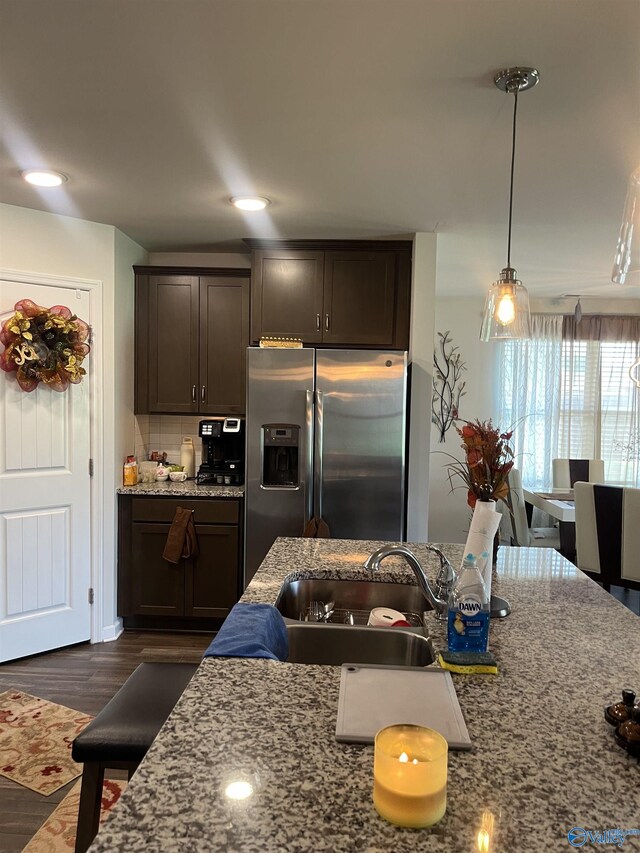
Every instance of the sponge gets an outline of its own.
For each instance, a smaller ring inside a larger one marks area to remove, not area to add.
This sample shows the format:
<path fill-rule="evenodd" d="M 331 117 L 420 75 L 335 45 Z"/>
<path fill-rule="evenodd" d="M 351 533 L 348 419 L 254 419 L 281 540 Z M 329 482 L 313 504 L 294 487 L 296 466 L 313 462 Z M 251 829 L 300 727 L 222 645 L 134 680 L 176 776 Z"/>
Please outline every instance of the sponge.
<path fill-rule="evenodd" d="M 439 655 L 439 664 L 441 668 L 457 673 L 464 674 L 473 674 L 477 673 L 498 674 L 497 660 L 490 652 L 482 653 L 456 652 L 443 651 Z"/>

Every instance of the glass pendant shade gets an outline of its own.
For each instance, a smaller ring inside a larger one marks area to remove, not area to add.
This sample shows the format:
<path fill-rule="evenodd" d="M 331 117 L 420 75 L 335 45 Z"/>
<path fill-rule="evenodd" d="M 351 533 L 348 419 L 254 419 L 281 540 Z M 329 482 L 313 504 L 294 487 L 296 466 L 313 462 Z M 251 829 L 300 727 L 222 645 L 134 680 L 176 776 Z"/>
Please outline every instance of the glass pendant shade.
<path fill-rule="evenodd" d="M 518 94 L 537 86 L 540 76 L 536 68 L 516 66 L 502 70 L 493 78 L 497 88 L 506 93 L 514 96 L 510 179 L 507 254 L 507 265 L 502 270 L 498 280 L 492 284 L 487 295 L 479 340 L 486 342 L 494 340 L 526 339 L 531 337 L 529 299 L 527 290 L 516 277 L 516 270 L 511 267 L 511 247 L 517 116 Z"/>
<path fill-rule="evenodd" d="M 530 337 L 530 312 L 528 291 L 516 277 L 515 270 L 508 267 L 503 269 L 499 280 L 491 285 L 486 299 L 480 337 L 481 341 L 488 342 L 492 340 L 526 339 Z"/>
<path fill-rule="evenodd" d="M 628 274 L 640 271 L 640 166 L 632 174 L 630 178 L 620 231 L 615 253 L 611 279 L 613 283 L 625 284 Z"/>

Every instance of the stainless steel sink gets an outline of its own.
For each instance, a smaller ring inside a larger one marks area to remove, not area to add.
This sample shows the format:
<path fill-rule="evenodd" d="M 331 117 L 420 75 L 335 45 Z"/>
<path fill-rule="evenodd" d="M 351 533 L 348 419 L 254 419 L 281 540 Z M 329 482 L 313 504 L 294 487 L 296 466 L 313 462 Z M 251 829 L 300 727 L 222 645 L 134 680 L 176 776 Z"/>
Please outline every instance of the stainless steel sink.
<path fill-rule="evenodd" d="M 288 624 L 289 655 L 288 661 L 294 663 L 330 665 L 338 666 L 344 663 L 374 664 L 404 666 L 427 666 L 436 659 L 431 641 L 423 635 L 407 629 L 380 628 L 316 624 L 311 623 L 303 624 Z"/>
<path fill-rule="evenodd" d="M 283 584 L 275 604 L 284 617 L 304 621 L 308 616 L 311 602 L 316 601 L 327 603 L 334 601 L 334 616 L 329 621 L 344 623 L 350 613 L 356 626 L 360 624 L 366 625 L 368 615 L 374 607 L 388 607 L 397 610 L 410 617 L 408 621 L 415 626 L 423 624 L 422 614 L 431 607 L 416 585 L 398 584 L 376 581 L 366 581 L 340 580 L 324 578 L 292 581 Z"/>

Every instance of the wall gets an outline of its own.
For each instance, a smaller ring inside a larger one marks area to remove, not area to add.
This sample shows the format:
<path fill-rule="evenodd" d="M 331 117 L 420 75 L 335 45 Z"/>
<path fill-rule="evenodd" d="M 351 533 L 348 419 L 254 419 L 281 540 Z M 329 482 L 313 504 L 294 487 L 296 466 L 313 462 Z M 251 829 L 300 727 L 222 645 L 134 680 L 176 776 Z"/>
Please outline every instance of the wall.
<path fill-rule="evenodd" d="M 430 439 L 432 372 L 435 314 L 436 237 L 435 233 L 419 233 L 414 236 L 412 271 L 411 333 L 410 346 L 411 378 L 410 428 L 408 456 L 407 540 L 411 542 L 428 542 L 429 485 L 430 471 Z"/>
<path fill-rule="evenodd" d="M 453 343 L 459 347 L 462 358 L 467 368 L 463 376 L 466 383 L 465 394 L 460 400 L 459 416 L 466 420 L 495 418 L 497 392 L 494 381 L 497 348 L 478 339 L 485 299 L 477 296 L 448 298 L 439 296 L 436 300 L 435 322 L 436 332 L 450 331 Z M 461 440 L 453 426 L 447 433 L 445 443 L 440 443 L 438 429 L 432 424 L 430 445 L 431 459 L 429 489 L 429 539 L 433 542 L 465 542 L 470 516 L 466 501 L 466 489 L 457 487 L 452 493 L 445 465 L 451 461 L 445 454 L 460 460 L 462 456 Z"/>
<path fill-rule="evenodd" d="M 245 253 L 175 253 L 155 252 L 149 253 L 148 264 L 158 266 L 186 266 L 248 268 L 251 266 L 251 257 L 249 252 Z"/>
<path fill-rule="evenodd" d="M 627 314 L 636 315 L 640 314 L 640 300 L 619 298 L 624 292 L 624 287 L 612 285 L 612 298 L 591 298 L 587 297 L 579 299 L 584 314 Z M 550 313 L 573 314 L 577 302 L 577 298 L 558 297 L 560 298 L 531 298 L 530 303 L 531 311 L 535 313 Z"/>
<path fill-rule="evenodd" d="M 125 266 L 133 255 L 143 262 L 146 258 L 144 251 L 110 226 L 0 203 L 0 266 L 16 271 L 57 276 L 66 276 L 99 281 L 102 298 L 102 364 L 98 367 L 102 382 L 102 401 L 99 426 L 103 439 L 102 457 L 96 461 L 98 478 L 101 482 L 98 500 L 102 507 L 103 535 L 101 550 L 103 565 L 101 578 L 97 579 L 105 591 L 99 639 L 114 637 L 118 629 L 115 607 L 115 554 L 116 504 L 115 486 L 121 483 L 121 447 L 133 444 L 133 418 L 128 414 L 133 408 L 132 380 L 127 379 L 127 370 L 133 375 L 133 359 L 126 363 L 116 347 L 126 350 L 132 346 L 133 337 L 132 288 L 129 307 L 127 290 L 133 280 Z"/>
<path fill-rule="evenodd" d="M 490 343 L 480 343 L 479 332 L 484 304 L 484 296 L 448 297 L 438 295 L 436 299 L 436 332 L 451 331 L 454 344 L 458 345 L 467 369 L 464 375 L 466 386 L 460 405 L 460 418 L 467 420 L 494 418 L 495 422 L 499 390 L 495 379 L 499 348 Z M 431 427 L 431 459 L 429 489 L 429 539 L 435 542 L 465 542 L 470 516 L 464 488 L 458 488 L 452 493 L 445 466 L 449 460 L 445 454 L 449 454 L 457 459 L 462 459 L 461 440 L 453 427 L 448 431 L 445 443 L 440 443 L 437 428 Z M 582 298 L 581 303 L 584 314 L 639 314 L 640 306 L 638 300 L 614 298 Z M 572 313 L 576 303 L 576 298 L 531 299 L 531 311 L 539 313 Z M 618 297 L 621 290 L 612 287 Z"/>
<path fill-rule="evenodd" d="M 146 263 L 148 256 L 146 251 L 121 232 L 114 228 L 114 291 L 113 314 L 113 353 L 105 352 L 105 361 L 113 369 L 114 392 L 114 429 L 108 440 L 113 441 L 112 449 L 115 465 L 111 471 L 113 478 L 105 490 L 110 489 L 110 494 L 115 495 L 115 489 L 122 484 L 122 465 L 127 455 L 132 453 L 135 440 L 134 397 L 134 314 L 135 276 L 132 265 Z M 110 614 L 117 612 L 117 597 L 116 574 L 105 571 L 102 595 L 104 625 L 110 625 Z M 105 552 L 105 565 L 117 566 L 117 554 L 114 546 L 117 541 L 117 514 L 114 502 L 112 525 L 108 539 L 113 543 L 113 552 Z M 113 637 L 119 633 L 120 626 L 117 622 L 114 626 Z"/>
<path fill-rule="evenodd" d="M 153 414 L 155 415 L 139 415 L 135 418 L 138 424 L 135 451 L 138 461 L 147 459 L 152 451 L 167 452 L 167 462 L 171 464 L 180 464 L 180 449 L 183 437 L 191 437 L 194 445 L 196 471 L 201 462 L 201 440 L 198 434 L 200 420 L 206 419 L 208 415 L 194 415 L 186 416 Z"/>

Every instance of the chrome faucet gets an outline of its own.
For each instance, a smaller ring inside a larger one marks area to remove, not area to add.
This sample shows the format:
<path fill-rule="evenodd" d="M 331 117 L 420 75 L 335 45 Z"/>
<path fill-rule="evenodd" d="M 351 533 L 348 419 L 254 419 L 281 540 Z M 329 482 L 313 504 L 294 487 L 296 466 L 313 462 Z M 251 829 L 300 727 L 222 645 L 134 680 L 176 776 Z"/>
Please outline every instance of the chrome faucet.
<path fill-rule="evenodd" d="M 419 587 L 435 612 L 437 619 L 441 621 L 446 619 L 449 593 L 453 585 L 455 573 L 451 564 L 444 554 L 436 547 L 426 543 L 424 547 L 429 551 L 438 555 L 440 562 L 440 568 L 436 581 L 436 592 L 431 586 L 424 570 L 416 555 L 409 549 L 402 545 L 389 545 L 383 546 L 370 555 L 363 565 L 372 574 L 378 570 L 383 559 L 389 556 L 395 555 L 402 556 L 412 569 Z"/>

